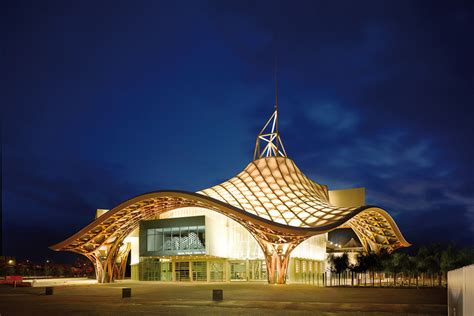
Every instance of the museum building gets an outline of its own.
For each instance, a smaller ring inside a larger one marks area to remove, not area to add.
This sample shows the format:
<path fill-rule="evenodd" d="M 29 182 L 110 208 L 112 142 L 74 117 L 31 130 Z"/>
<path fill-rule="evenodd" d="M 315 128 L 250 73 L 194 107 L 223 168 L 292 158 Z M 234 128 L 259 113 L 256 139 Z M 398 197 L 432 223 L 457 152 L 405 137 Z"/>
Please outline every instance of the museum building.
<path fill-rule="evenodd" d="M 94 265 L 97 279 L 101 283 L 110 282 L 124 277 L 127 263 L 131 265 L 131 278 L 135 280 L 174 281 L 206 281 L 210 282 L 229 281 L 264 281 L 281 284 L 289 282 L 321 282 L 321 275 L 326 270 L 327 248 L 333 246 L 328 240 L 328 232 L 344 228 L 351 229 L 358 240 L 350 242 L 365 251 L 379 251 L 383 249 L 389 252 L 409 245 L 388 213 L 377 206 L 365 205 L 365 190 L 361 188 L 341 190 L 329 190 L 327 186 L 319 184 L 305 176 L 292 160 L 288 158 L 278 130 L 278 101 L 274 112 L 257 136 L 253 160 L 239 174 L 220 184 L 198 192 L 172 191 L 158 191 L 144 194 L 128 200 L 109 210 L 98 209 L 95 220 L 75 234 L 50 248 L 57 251 L 70 251 L 82 254 L 91 260 Z"/>

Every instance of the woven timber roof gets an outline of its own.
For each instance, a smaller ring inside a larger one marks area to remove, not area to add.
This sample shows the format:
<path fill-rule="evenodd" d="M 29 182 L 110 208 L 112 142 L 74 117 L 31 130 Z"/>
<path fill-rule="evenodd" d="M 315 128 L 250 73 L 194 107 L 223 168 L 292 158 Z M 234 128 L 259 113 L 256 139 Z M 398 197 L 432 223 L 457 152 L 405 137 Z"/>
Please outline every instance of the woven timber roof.
<path fill-rule="evenodd" d="M 353 229 L 366 249 L 378 250 L 384 247 L 389 251 L 410 245 L 403 237 L 396 224 L 387 212 L 377 206 L 366 206 L 350 208 L 337 207 L 330 204 L 327 187 L 314 182 L 303 174 L 291 159 L 284 157 L 268 157 L 253 161 L 238 175 L 216 186 L 194 193 L 179 191 L 158 191 L 138 196 L 122 203 L 103 215 L 75 234 L 62 242 L 52 246 L 51 249 L 71 251 L 86 254 L 97 250 L 102 246 L 121 241 L 137 227 L 140 220 L 154 219 L 160 214 L 177 208 L 193 206 L 206 208 L 223 214 L 240 223 L 252 233 L 265 236 L 271 243 L 286 242 L 299 236 L 310 236 L 327 232 L 340 227 L 349 227 Z"/>

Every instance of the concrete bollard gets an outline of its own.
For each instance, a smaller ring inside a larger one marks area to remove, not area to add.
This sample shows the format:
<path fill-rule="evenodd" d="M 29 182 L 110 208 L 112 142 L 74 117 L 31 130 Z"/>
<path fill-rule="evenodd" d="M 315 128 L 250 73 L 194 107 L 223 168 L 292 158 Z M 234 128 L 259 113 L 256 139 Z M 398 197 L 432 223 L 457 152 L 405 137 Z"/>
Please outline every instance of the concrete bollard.
<path fill-rule="evenodd" d="M 223 299 L 223 290 L 221 289 L 213 289 L 213 301 L 222 301 Z"/>
<path fill-rule="evenodd" d="M 130 298 L 131 296 L 131 288 L 122 288 L 122 298 Z"/>
<path fill-rule="evenodd" d="M 45 295 L 53 295 L 53 287 L 45 287 Z"/>

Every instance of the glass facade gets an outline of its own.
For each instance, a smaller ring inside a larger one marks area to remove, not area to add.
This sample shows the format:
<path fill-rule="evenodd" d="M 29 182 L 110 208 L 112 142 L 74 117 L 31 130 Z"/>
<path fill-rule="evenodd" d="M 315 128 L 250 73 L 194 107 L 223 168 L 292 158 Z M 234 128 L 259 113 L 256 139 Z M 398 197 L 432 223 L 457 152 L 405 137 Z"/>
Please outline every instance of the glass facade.
<path fill-rule="evenodd" d="M 167 260 L 155 258 L 142 258 L 138 264 L 132 265 L 132 279 L 137 279 L 143 281 L 172 281 L 172 269 L 171 262 Z"/>
<path fill-rule="evenodd" d="M 209 213 L 207 209 L 195 208 L 182 208 L 165 213 L 166 217 L 153 220 L 141 221 L 138 233 L 136 260 L 132 267 L 132 279 L 137 280 L 190 282 L 212 282 L 267 281 L 267 267 L 260 247 L 254 238 L 241 225 L 218 213 L 203 214 Z M 288 282 L 322 284 L 322 273 L 325 266 L 323 260 L 317 260 L 325 257 L 325 235 L 310 238 L 295 248 L 294 253 L 302 255 L 303 258 L 290 258 L 288 276 Z"/>
<path fill-rule="evenodd" d="M 190 273 L 189 262 L 174 262 L 175 268 L 175 275 L 176 281 L 190 281 Z"/>
<path fill-rule="evenodd" d="M 323 285 L 323 275 L 325 271 L 325 264 L 323 261 L 311 260 L 299 258 L 291 258 L 289 266 L 289 273 L 288 277 L 292 282 L 301 283 L 311 284 L 316 285 Z"/>
<path fill-rule="evenodd" d="M 192 254 L 205 254 L 205 228 L 204 224 L 199 226 L 186 226 L 162 228 L 155 228 L 147 229 L 146 234 L 146 238 L 147 242 L 146 249 L 147 252 L 155 252 L 159 255 L 169 255 Z"/>
<path fill-rule="evenodd" d="M 265 260 L 252 260 L 250 261 L 249 262 L 249 280 L 259 281 L 260 280 L 266 280 L 267 278 L 267 269 Z"/>
<path fill-rule="evenodd" d="M 243 261 L 230 262 L 230 280 L 238 281 L 242 281 L 247 280 L 247 273 L 246 261 L 242 260 Z"/>
<path fill-rule="evenodd" d="M 206 237 L 205 216 L 195 216 L 193 217 L 144 221 L 140 222 L 140 241 L 139 245 L 140 249 L 140 257 L 158 257 L 184 255 L 197 255 L 206 254 Z"/>
<path fill-rule="evenodd" d="M 224 271 L 224 262 L 220 261 L 211 261 L 209 262 L 210 276 L 210 281 L 213 282 L 220 282 L 225 280 Z"/>
<path fill-rule="evenodd" d="M 195 261 L 193 262 L 192 263 L 192 273 L 193 281 L 207 281 L 207 262 L 205 261 Z"/>

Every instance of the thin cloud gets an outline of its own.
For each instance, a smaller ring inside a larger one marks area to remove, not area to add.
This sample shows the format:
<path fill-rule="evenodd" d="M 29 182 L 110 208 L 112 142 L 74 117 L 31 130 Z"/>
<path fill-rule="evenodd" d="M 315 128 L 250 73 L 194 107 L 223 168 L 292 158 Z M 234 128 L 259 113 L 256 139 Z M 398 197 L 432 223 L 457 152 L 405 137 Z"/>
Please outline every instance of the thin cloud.
<path fill-rule="evenodd" d="M 343 131 L 352 131 L 357 125 L 359 121 L 359 118 L 356 112 L 351 109 L 343 107 L 335 103 L 320 103 L 312 104 L 310 103 L 304 110 L 308 120 L 313 121 L 319 130 L 329 130 L 333 133 Z"/>

